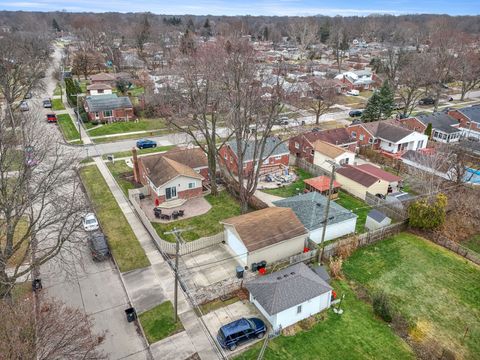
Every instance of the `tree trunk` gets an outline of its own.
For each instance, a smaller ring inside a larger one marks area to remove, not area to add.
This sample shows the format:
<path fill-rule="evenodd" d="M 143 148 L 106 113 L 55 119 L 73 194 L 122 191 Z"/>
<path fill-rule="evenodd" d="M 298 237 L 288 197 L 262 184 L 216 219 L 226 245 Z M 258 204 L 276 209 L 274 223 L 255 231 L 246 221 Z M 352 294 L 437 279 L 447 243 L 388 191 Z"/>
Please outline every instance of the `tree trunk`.
<path fill-rule="evenodd" d="M 208 156 L 208 165 L 209 175 L 210 179 L 211 193 L 214 197 L 218 195 L 218 189 L 216 181 L 217 178 L 216 173 L 216 152 L 214 149 L 213 153 L 211 149 L 209 149 Z"/>
<path fill-rule="evenodd" d="M 12 288 L 10 285 L 11 281 L 10 281 L 6 272 L 6 270 L 2 265 L 2 268 L 0 268 L 0 299 L 10 299 L 11 297 L 11 292 Z"/>

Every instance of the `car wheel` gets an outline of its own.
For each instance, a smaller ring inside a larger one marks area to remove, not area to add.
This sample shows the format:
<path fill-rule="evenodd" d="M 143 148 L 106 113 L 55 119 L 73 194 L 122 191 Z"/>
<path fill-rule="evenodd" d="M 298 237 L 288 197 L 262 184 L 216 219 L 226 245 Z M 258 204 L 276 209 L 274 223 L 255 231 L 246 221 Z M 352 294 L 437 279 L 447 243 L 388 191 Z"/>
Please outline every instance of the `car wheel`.
<path fill-rule="evenodd" d="M 157 147 L 156 143 L 154 146 L 153 144 L 153 148 L 156 148 Z"/>
<path fill-rule="evenodd" d="M 262 333 L 257 334 L 257 338 L 260 339 L 261 339 L 265 336 L 265 332 L 260 332 Z"/>
<path fill-rule="evenodd" d="M 233 344 L 228 347 L 230 351 L 234 351 L 236 349 L 237 345 L 235 344 Z"/>

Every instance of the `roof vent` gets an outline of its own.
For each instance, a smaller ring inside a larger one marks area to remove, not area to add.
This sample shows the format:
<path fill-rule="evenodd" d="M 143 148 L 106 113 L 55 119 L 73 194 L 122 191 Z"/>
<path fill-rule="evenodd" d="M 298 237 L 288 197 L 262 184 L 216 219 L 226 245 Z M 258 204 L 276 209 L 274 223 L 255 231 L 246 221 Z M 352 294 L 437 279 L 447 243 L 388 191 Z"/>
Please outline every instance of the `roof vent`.
<path fill-rule="evenodd" d="M 317 206 L 320 207 L 323 205 L 320 203 L 316 203 Z"/>
<path fill-rule="evenodd" d="M 290 275 L 295 275 L 295 272 L 291 272 Z"/>
<path fill-rule="evenodd" d="M 281 280 L 282 279 L 281 275 L 280 277 L 277 277 L 277 280 Z"/>
<path fill-rule="evenodd" d="M 283 276 L 284 278 L 288 277 L 288 274 L 284 274 Z"/>

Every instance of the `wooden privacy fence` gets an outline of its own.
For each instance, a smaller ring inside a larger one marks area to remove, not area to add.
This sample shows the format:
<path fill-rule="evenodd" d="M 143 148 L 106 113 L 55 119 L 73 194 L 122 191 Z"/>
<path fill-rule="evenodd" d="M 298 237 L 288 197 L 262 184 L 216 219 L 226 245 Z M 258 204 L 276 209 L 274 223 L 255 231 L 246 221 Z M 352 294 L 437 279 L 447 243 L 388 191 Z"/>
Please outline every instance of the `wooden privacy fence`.
<path fill-rule="evenodd" d="M 138 216 L 160 250 L 165 253 L 172 255 L 176 253 L 176 244 L 165 240 L 161 238 L 153 227 L 150 221 L 144 213 L 139 204 L 139 194 L 142 192 L 141 189 L 129 189 L 128 196 Z M 205 237 L 189 242 L 181 243 L 179 246 L 179 254 L 182 255 L 188 254 L 220 243 L 224 240 L 224 233 L 222 232 L 212 236 Z"/>
<path fill-rule="evenodd" d="M 295 162 L 295 166 L 305 171 L 306 171 L 315 176 L 330 176 L 331 174 L 330 172 L 325 170 L 319 166 L 311 163 L 301 158 L 296 157 Z"/>

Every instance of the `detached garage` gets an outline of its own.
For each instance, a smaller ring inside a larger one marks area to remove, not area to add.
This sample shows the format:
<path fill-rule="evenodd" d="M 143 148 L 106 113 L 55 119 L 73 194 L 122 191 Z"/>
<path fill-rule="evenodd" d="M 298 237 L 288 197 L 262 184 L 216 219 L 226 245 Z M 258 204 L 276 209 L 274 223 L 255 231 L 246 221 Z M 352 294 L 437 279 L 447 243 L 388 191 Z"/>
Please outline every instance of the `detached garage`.
<path fill-rule="evenodd" d="M 318 244 L 321 242 L 327 199 L 326 197 L 317 192 L 310 192 L 274 202 L 274 206 L 292 209 L 295 214 L 309 232 L 309 238 Z M 355 228 L 357 219 L 357 215 L 337 204 L 331 200 L 325 237 L 325 241 L 330 240 L 347 235 L 355 232 Z"/>
<path fill-rule="evenodd" d="M 263 261 L 270 263 L 284 259 L 302 252 L 306 244 L 308 232 L 292 210 L 287 208 L 278 208 L 272 207 L 252 212 L 225 220 L 221 222 L 224 225 L 225 237 L 227 244 L 236 256 L 241 265 L 251 267 L 251 263 L 256 263 Z"/>

